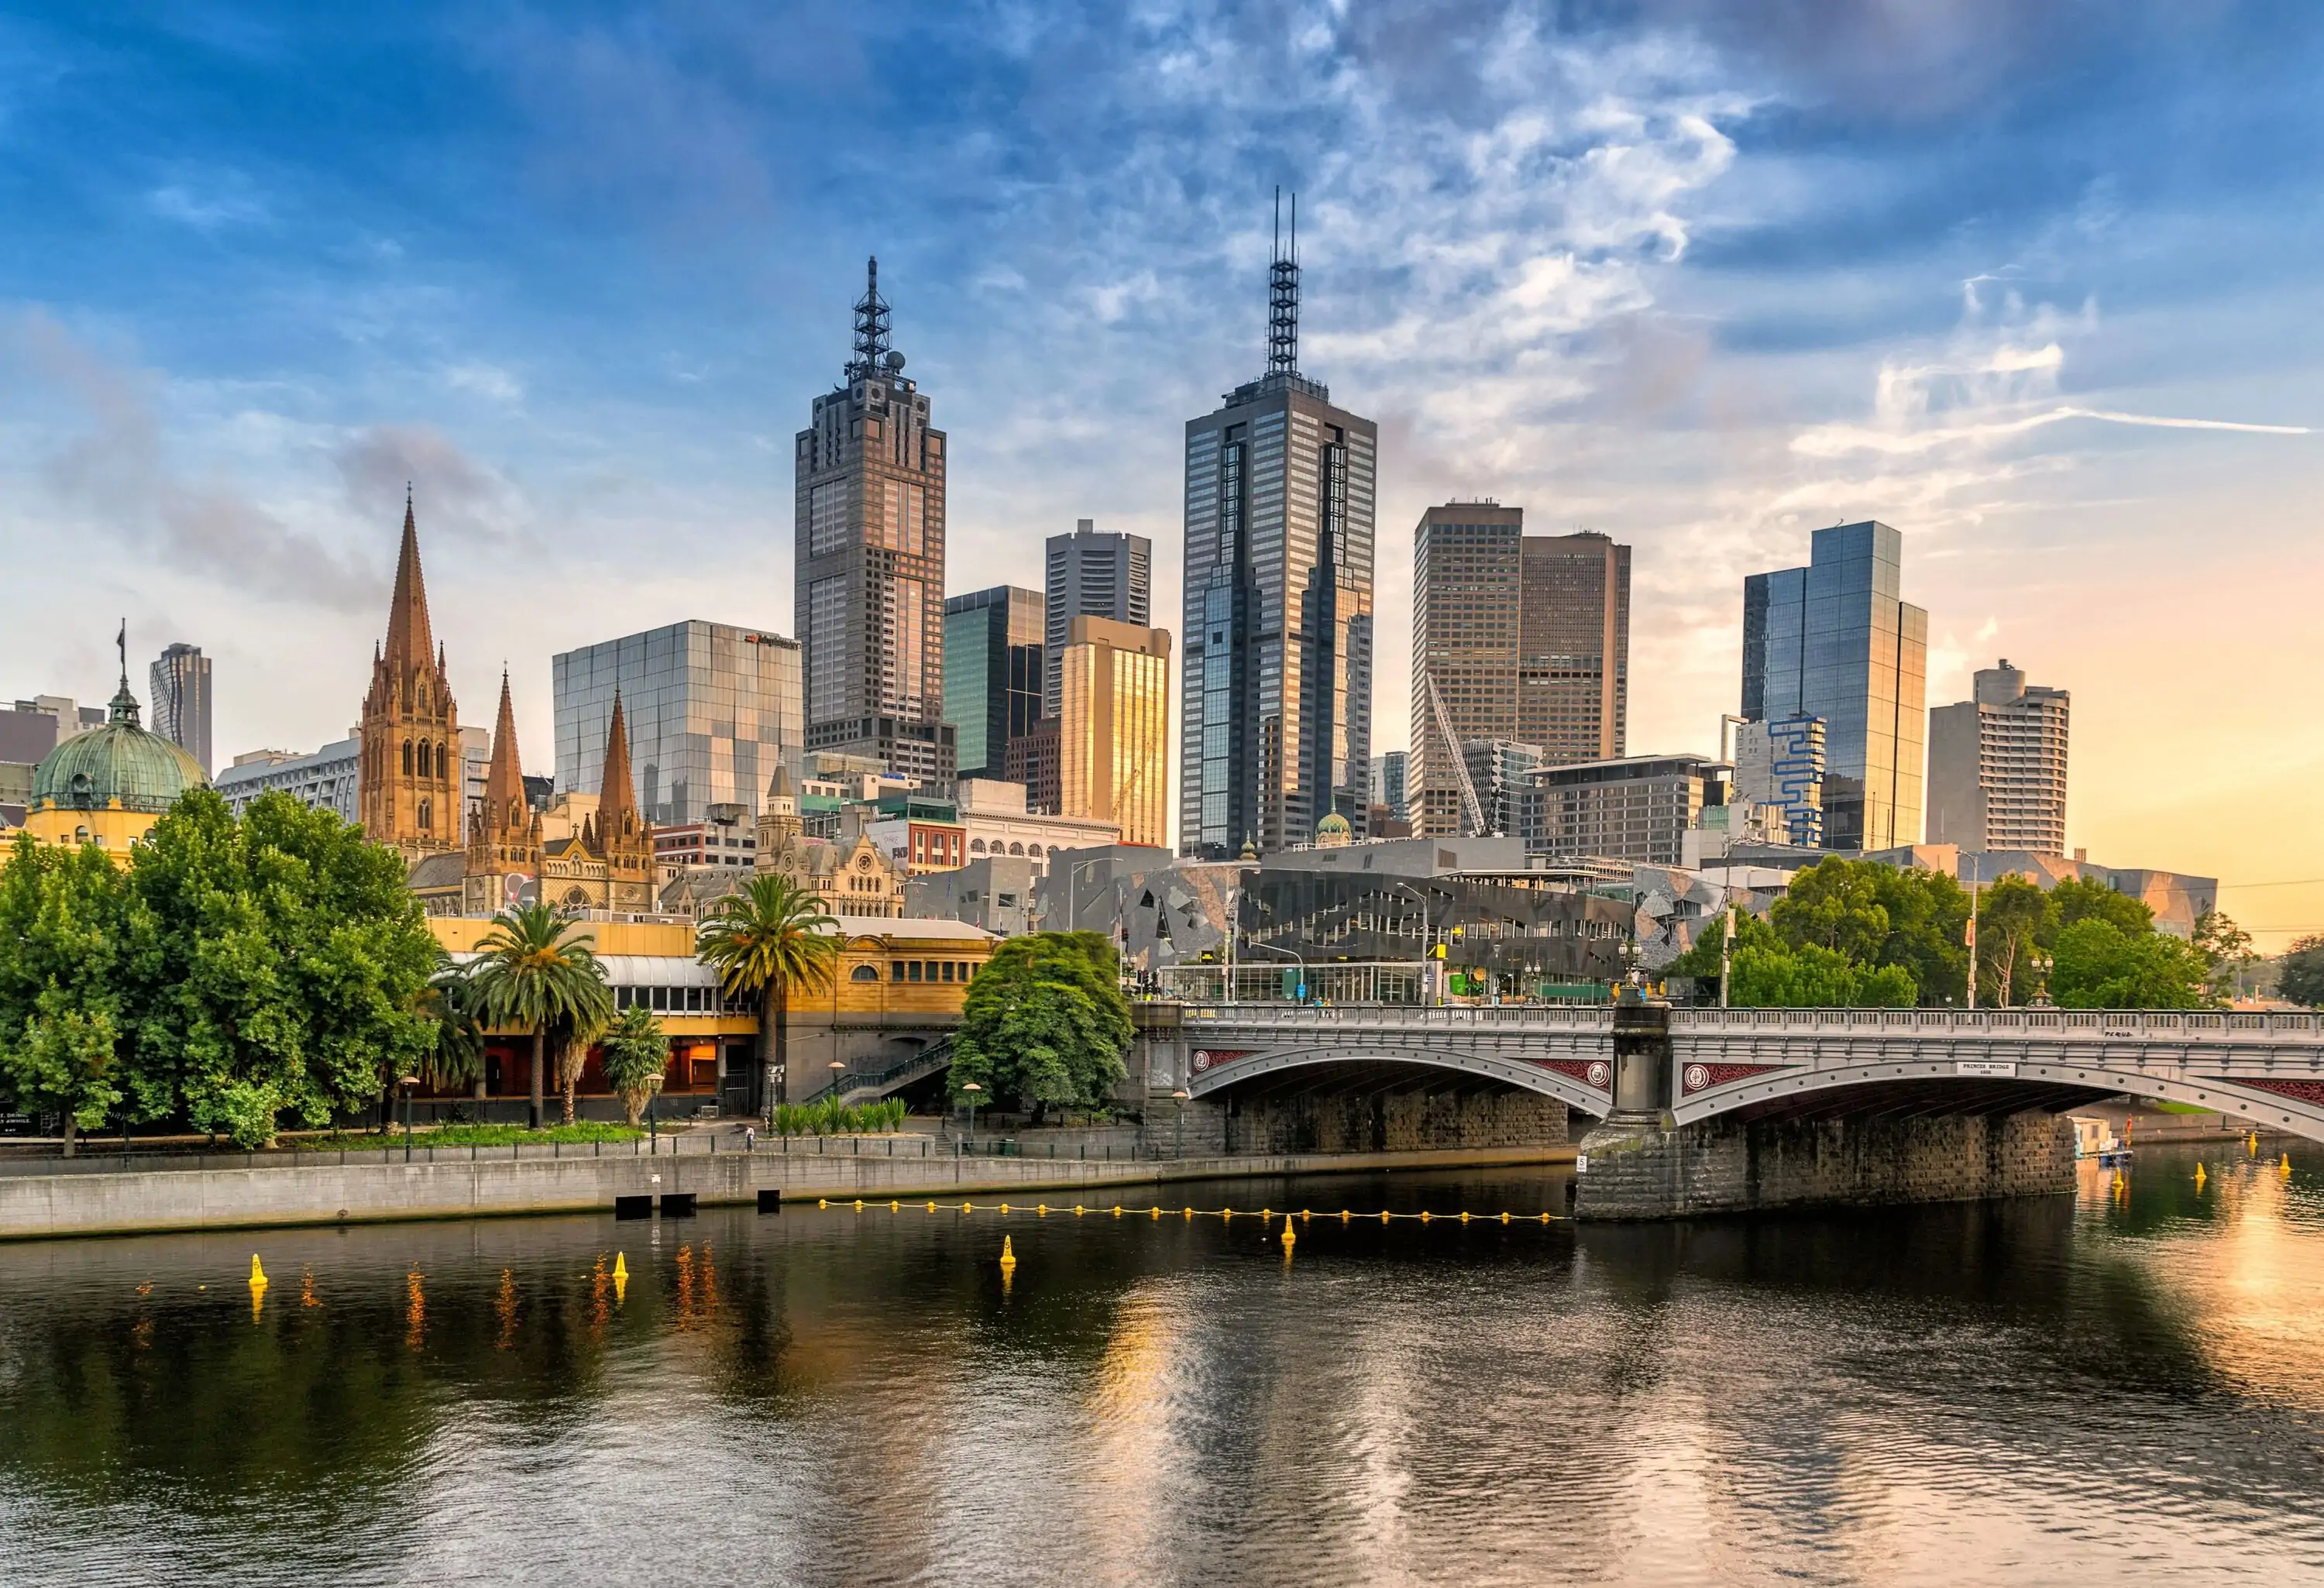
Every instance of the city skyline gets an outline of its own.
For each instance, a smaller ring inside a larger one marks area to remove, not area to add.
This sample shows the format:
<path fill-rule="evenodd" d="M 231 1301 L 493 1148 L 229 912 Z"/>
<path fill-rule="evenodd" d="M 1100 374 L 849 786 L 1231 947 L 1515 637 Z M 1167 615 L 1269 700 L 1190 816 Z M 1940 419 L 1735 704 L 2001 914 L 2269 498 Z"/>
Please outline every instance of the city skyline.
<path fill-rule="evenodd" d="M 2295 505 L 2318 470 L 2313 439 L 2189 427 L 2307 424 L 2318 354 L 2297 267 L 2304 222 L 2280 203 L 2324 33 L 2302 13 L 2241 8 L 2167 23 L 2144 11 L 2110 29 L 1932 6 L 1886 39 L 1772 23 L 1757 39 L 1662 7 L 1637 26 L 1554 32 L 1490 6 L 1412 47 L 1380 20 L 1342 19 L 1286 54 L 1277 18 L 1082 23 L 1069 37 L 1118 140 L 1068 138 L 1020 85 L 995 135 L 1029 176 L 1021 208 L 964 211 L 935 199 L 979 176 L 955 107 L 871 126 L 847 159 L 896 177 L 872 198 L 782 175 L 804 125 L 761 103 L 799 60 L 775 44 L 722 80 L 699 20 L 607 62 L 605 23 L 534 21 L 488 39 L 424 13 L 361 60 L 261 10 L 249 33 L 84 35 L 60 21 L 14 23 L 8 146 L 23 157 L 26 225 L 0 273 L 13 398 L 0 407 L 0 466 L 30 604 L 0 647 L 14 693 L 106 694 L 105 636 L 68 592 L 218 659 L 218 752 L 340 740 L 363 670 L 330 637 L 386 594 L 382 524 L 406 477 L 442 507 L 429 553 L 456 693 L 480 701 L 511 663 L 525 742 L 550 744 L 547 656 L 686 618 L 759 622 L 790 596 L 782 460 L 798 392 L 820 385 L 865 252 L 911 285 L 914 355 L 972 443 L 950 485 L 953 556 L 984 583 L 1038 583 L 1038 534 L 1083 516 L 1154 540 L 1157 606 L 1178 601 L 1177 421 L 1207 402 L 1262 333 L 1248 284 L 1266 258 L 1265 193 L 1281 180 L 1314 208 L 1307 336 L 1339 385 L 1383 423 L 1381 517 L 1397 526 L 1450 494 L 1524 502 L 1542 529 L 1600 528 L 1637 549 L 1630 743 L 1707 749 L 1733 698 L 1739 575 L 1794 561 L 1801 534 L 1841 519 L 1882 518 L 1906 534 L 1905 584 L 1931 614 L 1930 699 L 1965 698 L 1972 663 L 2003 652 L 2076 687 L 2074 845 L 2250 882 L 2324 875 L 2324 855 L 2280 793 L 2324 752 L 2296 724 L 2319 653 L 2295 598 L 2318 570 Z M 140 86 L 171 78 L 233 89 L 306 78 L 345 102 L 372 179 L 307 151 L 305 113 L 235 119 Z M 1406 743 L 1407 576 L 1394 535 L 1379 570 L 1375 748 Z M 698 88 L 613 149 L 567 117 L 589 71 Z M 1016 82 L 1024 60 L 938 29 L 926 69 L 990 87 Z M 2324 889 L 2225 897 L 2270 942 L 2324 921 Z M 484 158 L 411 182 L 396 173 L 482 116 L 506 118 Z M 475 78 L 474 107 L 365 115 L 447 64 Z M 1152 66 L 1178 49 L 1248 63 L 1207 97 L 1175 95 Z M 1122 176 L 1225 132 L 1206 181 L 1149 193 Z M 2216 107 L 2200 137 L 2160 154 L 2157 121 L 2198 102 Z M 2181 537 L 2196 519 L 2238 527 L 2191 565 Z M 2221 628 L 2195 669 L 2154 635 Z M 2198 675 L 2271 681 L 2219 704 Z M 87 139 L 99 102 L 134 107 Z M 844 70 L 807 96 L 862 94 Z M 1102 412 L 1109 446 L 1065 420 Z M 1508 159 L 1470 165 L 1472 132 Z M 1268 106 L 1263 137 L 1229 129 Z M 2237 746 L 2283 745 L 2265 769 Z"/>

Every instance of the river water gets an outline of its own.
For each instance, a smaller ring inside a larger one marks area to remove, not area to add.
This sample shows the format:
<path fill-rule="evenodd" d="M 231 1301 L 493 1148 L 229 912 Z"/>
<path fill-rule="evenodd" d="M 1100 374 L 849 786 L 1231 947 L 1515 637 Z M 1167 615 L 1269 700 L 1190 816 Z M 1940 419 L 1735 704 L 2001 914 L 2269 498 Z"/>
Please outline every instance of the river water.
<path fill-rule="evenodd" d="M 1279 1220 L 805 1207 L 646 1223 L 576 1217 L 20 1245 L 0 1250 L 0 1580 L 9 1583 L 1334 1583 L 2315 1582 L 2324 1574 L 2324 1155 L 2294 1147 L 2287 1178 L 2270 1149 L 2206 1150 L 2146 1150 L 2125 1184 L 2089 1168 L 2077 1198 L 1653 1227 L 1339 1221 L 1338 1209 L 1533 1214 L 1563 1207 L 1564 1175 L 1537 1170 L 1172 1186 L 1167 1205 L 1314 1208 L 1286 1256 Z M 272 1281 L 256 1307 L 245 1278 L 255 1250 Z"/>

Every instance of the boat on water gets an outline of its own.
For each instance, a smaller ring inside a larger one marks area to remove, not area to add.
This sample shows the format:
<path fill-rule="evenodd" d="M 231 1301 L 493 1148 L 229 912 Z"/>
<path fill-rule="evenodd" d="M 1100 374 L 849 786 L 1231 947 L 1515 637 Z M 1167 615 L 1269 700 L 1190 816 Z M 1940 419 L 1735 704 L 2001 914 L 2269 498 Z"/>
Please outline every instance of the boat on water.
<path fill-rule="evenodd" d="M 2116 1135 L 2111 1121 L 2087 1116 L 2073 1116 L 2071 1122 L 2075 1130 L 2075 1149 L 2077 1160 L 2093 1160 L 2105 1167 L 2121 1167 L 2132 1161 L 2133 1150 L 2128 1141 Z"/>

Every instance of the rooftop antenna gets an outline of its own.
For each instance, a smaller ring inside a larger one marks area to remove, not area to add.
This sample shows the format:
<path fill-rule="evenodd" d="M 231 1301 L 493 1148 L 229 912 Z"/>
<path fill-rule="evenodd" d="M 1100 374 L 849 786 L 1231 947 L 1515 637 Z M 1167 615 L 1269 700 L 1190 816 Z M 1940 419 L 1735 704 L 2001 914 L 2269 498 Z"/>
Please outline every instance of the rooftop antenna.
<path fill-rule="evenodd" d="M 1283 193 L 1278 185 L 1275 197 L 1275 235 L 1269 282 L 1268 375 L 1296 375 L 1297 372 L 1298 311 L 1300 271 L 1296 250 L 1296 194 L 1291 196 L 1289 246 L 1286 252 L 1283 226 Z"/>
<path fill-rule="evenodd" d="M 866 293 L 854 306 L 855 323 L 853 345 L 854 357 L 847 369 L 850 379 L 875 372 L 890 349 L 890 312 L 889 304 L 880 295 L 877 284 L 877 255 L 868 257 Z"/>

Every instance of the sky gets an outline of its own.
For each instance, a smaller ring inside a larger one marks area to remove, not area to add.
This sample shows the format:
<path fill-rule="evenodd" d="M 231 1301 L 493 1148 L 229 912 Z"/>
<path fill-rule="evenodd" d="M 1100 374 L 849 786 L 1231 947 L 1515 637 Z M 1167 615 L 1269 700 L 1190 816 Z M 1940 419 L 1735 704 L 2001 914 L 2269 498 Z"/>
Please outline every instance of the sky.
<path fill-rule="evenodd" d="M 899 346 L 951 439 L 950 588 L 1039 582 L 1042 541 L 1083 517 L 1154 539 L 1157 622 L 1177 628 L 1182 424 L 1262 369 L 1271 193 L 1300 194 L 1304 368 L 1382 433 L 1375 746 L 1406 742 L 1412 525 L 1431 502 L 1483 496 L 1524 507 L 1536 531 L 1599 528 L 1634 547 L 1629 749 L 1711 751 L 1738 695 L 1742 576 L 1803 562 L 1814 527 L 1877 516 L 1904 533 L 1905 597 L 1931 613 L 1930 705 L 1966 697 L 1971 670 L 2003 657 L 2074 697 L 2068 841 L 2101 863 L 2211 874 L 2264 948 L 2324 927 L 2322 537 L 2324 305 L 2314 153 L 2324 132 L 2324 6 L 2207 0 L 1674 0 L 1330 4 L 511 5 L 0 5 L 0 696 L 111 694 L 115 624 L 126 616 L 134 672 L 173 640 L 215 658 L 218 752 L 315 746 L 348 731 L 383 622 L 405 482 L 413 484 L 437 628 L 466 719 L 485 723 L 505 665 L 529 771 L 553 770 L 549 660 L 555 651 L 693 616 L 792 632 L 790 438 L 840 374 L 866 255 L 877 253 Z"/>

